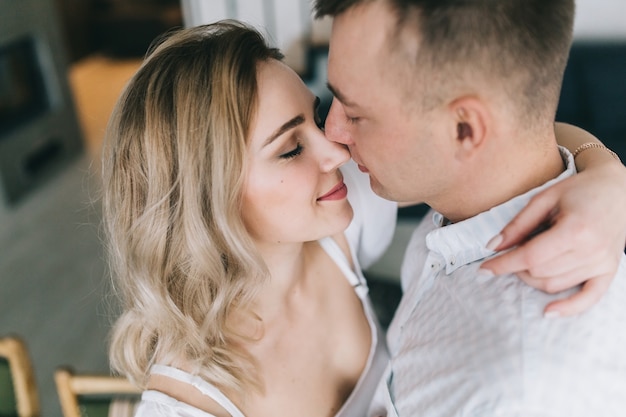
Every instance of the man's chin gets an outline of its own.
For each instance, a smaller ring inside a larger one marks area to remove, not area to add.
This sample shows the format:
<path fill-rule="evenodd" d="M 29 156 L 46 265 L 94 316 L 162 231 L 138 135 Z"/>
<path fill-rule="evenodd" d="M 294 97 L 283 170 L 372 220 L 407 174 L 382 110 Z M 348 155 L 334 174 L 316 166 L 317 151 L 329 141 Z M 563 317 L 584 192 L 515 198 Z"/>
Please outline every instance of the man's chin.
<path fill-rule="evenodd" d="M 370 186 L 374 193 L 380 197 L 387 200 L 401 203 L 407 201 L 406 198 L 402 200 L 403 194 L 401 193 L 394 192 L 383 185 L 370 175 Z M 408 201 L 413 201 L 412 199 Z M 413 202 L 409 204 L 414 204 Z"/>
<path fill-rule="evenodd" d="M 370 186 L 374 193 L 381 197 L 389 200 L 393 200 L 391 197 L 391 195 L 387 189 L 370 174 Z"/>

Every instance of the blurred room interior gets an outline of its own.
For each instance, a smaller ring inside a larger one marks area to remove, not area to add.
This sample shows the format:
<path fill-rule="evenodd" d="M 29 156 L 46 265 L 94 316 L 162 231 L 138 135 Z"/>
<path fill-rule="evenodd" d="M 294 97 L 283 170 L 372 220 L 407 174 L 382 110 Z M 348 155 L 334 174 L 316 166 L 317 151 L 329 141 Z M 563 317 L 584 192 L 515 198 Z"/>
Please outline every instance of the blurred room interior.
<path fill-rule="evenodd" d="M 99 187 L 99 153 L 107 120 L 121 89 L 136 70 L 152 39 L 174 28 L 227 18 L 239 18 L 257 25 L 287 53 L 287 61 L 329 107 L 331 97 L 325 86 L 325 63 L 330 21 L 313 21 L 308 0 L 2 0 L 0 8 L 0 336 L 17 333 L 25 340 L 32 358 L 43 416 L 61 416 L 53 379 L 54 369 L 67 364 L 79 371 L 109 373 L 106 355 L 107 335 L 114 308 L 109 286 L 100 226 Z M 567 70 L 557 119 L 578 125 L 594 133 L 626 160 L 626 4 L 621 0 L 578 0 L 575 41 Z M 384 323 L 389 320 L 399 296 L 398 279 L 400 262 L 409 234 L 424 211 L 424 207 L 402 211 L 393 246 L 383 260 L 369 271 L 372 281 L 372 293 Z"/>

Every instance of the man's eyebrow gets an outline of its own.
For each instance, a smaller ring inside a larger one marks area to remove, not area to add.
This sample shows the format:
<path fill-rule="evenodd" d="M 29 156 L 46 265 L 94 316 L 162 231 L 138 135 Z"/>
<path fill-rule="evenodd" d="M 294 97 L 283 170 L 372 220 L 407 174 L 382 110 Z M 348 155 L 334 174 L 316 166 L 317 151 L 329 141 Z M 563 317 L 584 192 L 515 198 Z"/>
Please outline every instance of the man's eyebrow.
<path fill-rule="evenodd" d="M 333 87 L 328 81 L 327 83 L 327 87 L 333 95 L 333 96 L 337 98 L 341 103 L 350 107 L 354 107 L 358 106 L 355 103 L 351 101 L 342 93 L 335 87 Z"/>
<path fill-rule="evenodd" d="M 281 126 L 268 137 L 264 142 L 263 146 L 267 146 L 280 136 L 289 130 L 292 129 L 301 124 L 304 123 L 305 119 L 304 115 L 300 114 L 291 119 L 285 123 Z"/>

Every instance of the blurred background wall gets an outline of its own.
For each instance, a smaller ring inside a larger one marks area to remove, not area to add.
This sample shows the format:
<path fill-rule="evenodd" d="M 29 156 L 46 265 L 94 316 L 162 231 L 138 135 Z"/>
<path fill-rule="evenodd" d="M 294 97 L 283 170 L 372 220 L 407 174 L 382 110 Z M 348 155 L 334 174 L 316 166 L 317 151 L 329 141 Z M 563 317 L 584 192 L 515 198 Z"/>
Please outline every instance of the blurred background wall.
<path fill-rule="evenodd" d="M 622 0 L 576 0 L 577 8 L 575 26 L 575 35 L 577 39 L 592 40 L 626 40 L 626 1 Z"/>

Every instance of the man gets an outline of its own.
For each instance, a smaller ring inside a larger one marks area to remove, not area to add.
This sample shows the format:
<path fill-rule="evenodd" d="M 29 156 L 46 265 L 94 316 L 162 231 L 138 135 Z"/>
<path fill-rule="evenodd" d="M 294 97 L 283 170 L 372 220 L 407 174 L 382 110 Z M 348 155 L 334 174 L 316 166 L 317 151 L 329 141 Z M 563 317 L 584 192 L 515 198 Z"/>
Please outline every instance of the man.
<path fill-rule="evenodd" d="M 325 126 L 328 138 L 349 145 L 353 158 L 370 177 L 371 186 L 380 196 L 397 201 L 422 201 L 437 211 L 434 223 L 426 221 L 418 228 L 407 250 L 402 279 L 404 295 L 387 337 L 393 360 L 372 413 L 398 415 L 555 416 L 619 415 L 626 407 L 619 392 L 626 392 L 626 354 L 623 324 L 626 319 L 626 273 L 623 255 L 613 255 L 612 266 L 620 264 L 616 278 L 611 282 L 616 268 L 603 269 L 587 288 L 588 299 L 577 294 L 573 308 L 553 301 L 572 295 L 575 290 L 553 295 L 532 289 L 511 275 L 494 276 L 487 267 L 499 274 L 508 273 L 503 263 L 519 264 L 513 253 L 499 265 L 495 260 L 480 269 L 481 262 L 492 255 L 501 239 L 489 240 L 540 192 L 545 197 L 551 184 L 563 189 L 574 172 L 572 155 L 556 146 L 553 121 L 571 38 L 574 0 L 447 1 L 357 0 L 317 0 L 317 15 L 335 15 L 330 43 L 328 79 L 335 98 Z M 559 263 L 549 259 L 540 267 L 558 276 L 576 276 L 575 269 L 584 263 L 581 256 L 564 255 Z M 573 224 L 558 214 L 550 219 L 553 228 L 524 246 L 542 247 L 554 231 Z M 595 307 L 576 318 L 553 320 L 544 317 L 543 307 L 549 302 L 560 307 L 547 312 L 550 317 L 581 311 L 598 299 L 611 286 Z M 624 216 L 615 211 L 620 232 L 610 235 L 622 252 Z M 606 151 L 583 149 L 576 162 Z"/>

